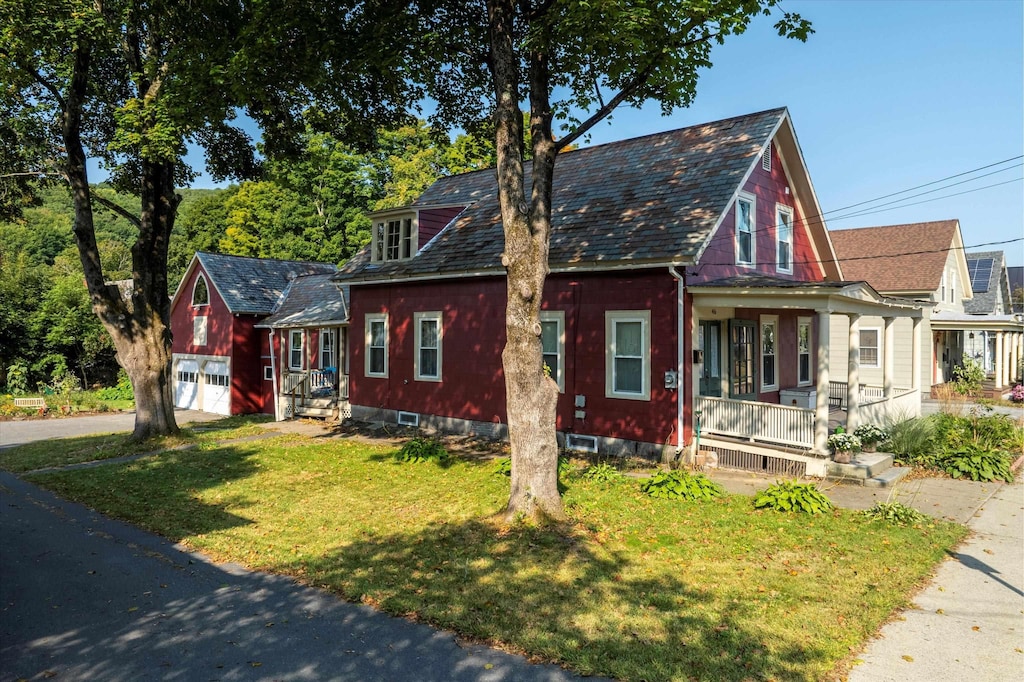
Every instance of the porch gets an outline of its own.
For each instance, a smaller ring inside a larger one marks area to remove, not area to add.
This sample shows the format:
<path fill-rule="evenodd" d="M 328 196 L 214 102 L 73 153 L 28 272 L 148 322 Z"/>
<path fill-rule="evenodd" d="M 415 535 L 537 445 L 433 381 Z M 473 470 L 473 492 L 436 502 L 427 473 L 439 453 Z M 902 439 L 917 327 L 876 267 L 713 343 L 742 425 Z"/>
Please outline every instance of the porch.
<path fill-rule="evenodd" d="M 283 377 L 280 395 L 283 402 L 282 410 L 284 418 L 311 417 L 340 420 L 351 416 L 351 408 L 348 402 L 349 375 L 339 374 L 334 368 L 306 370 L 287 370 Z"/>
<path fill-rule="evenodd" d="M 692 287 L 694 324 L 698 342 L 694 360 L 693 410 L 703 439 L 725 437 L 735 451 L 779 459 L 778 467 L 787 468 L 787 462 L 802 462 L 809 475 L 823 475 L 829 454 L 827 439 L 832 428 L 841 424 L 851 431 L 861 424 L 881 424 L 920 415 L 920 334 L 921 310 L 914 302 L 882 298 L 864 283 L 801 283 L 762 278 L 737 278 Z M 872 315 L 883 319 L 880 342 L 866 348 L 872 365 L 882 367 L 881 385 L 863 383 L 860 378 L 861 352 L 860 317 Z M 897 387 L 895 381 L 895 319 L 910 318 L 911 385 Z M 848 322 L 848 351 L 839 363 L 829 351 L 833 316 L 843 316 Z"/>

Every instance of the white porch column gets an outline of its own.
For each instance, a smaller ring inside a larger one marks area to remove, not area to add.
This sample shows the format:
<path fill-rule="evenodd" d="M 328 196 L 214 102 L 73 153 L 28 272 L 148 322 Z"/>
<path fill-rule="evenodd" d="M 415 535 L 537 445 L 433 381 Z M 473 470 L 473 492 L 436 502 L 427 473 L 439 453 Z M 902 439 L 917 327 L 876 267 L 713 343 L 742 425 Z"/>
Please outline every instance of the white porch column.
<path fill-rule="evenodd" d="M 912 358 L 911 381 L 911 389 L 921 392 L 921 318 L 912 318 Z"/>
<path fill-rule="evenodd" d="M 1005 367 L 1004 356 L 1003 332 L 998 330 L 995 334 L 996 339 L 995 352 L 994 388 L 999 389 L 1004 385 L 1004 380 L 1003 376 Z"/>
<path fill-rule="evenodd" d="M 851 433 L 859 424 L 859 410 L 860 388 L 859 376 L 860 362 L 860 348 L 859 325 L 860 314 L 849 314 L 849 346 L 847 392 L 847 421 L 846 430 Z"/>
<path fill-rule="evenodd" d="M 829 427 L 829 376 L 830 314 L 828 310 L 818 310 L 817 315 L 817 381 L 816 388 L 815 421 L 814 451 L 820 454 L 828 454 L 827 442 Z"/>
<path fill-rule="evenodd" d="M 1009 383 L 1012 387 L 1014 381 L 1018 378 L 1017 373 L 1018 364 L 1021 357 L 1021 345 L 1022 333 L 1016 332 L 1011 334 L 1012 343 L 1011 348 Z"/>
<path fill-rule="evenodd" d="M 895 367 L 894 362 L 895 334 L 894 317 L 883 317 L 884 325 L 883 356 L 883 386 L 884 396 L 887 401 L 891 402 L 894 395 L 894 375 Z"/>

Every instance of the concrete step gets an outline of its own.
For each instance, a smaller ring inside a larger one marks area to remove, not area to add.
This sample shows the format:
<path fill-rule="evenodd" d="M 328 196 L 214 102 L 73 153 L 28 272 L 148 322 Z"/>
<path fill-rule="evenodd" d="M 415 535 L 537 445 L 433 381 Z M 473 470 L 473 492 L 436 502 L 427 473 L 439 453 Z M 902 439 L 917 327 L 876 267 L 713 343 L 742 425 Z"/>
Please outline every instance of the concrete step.
<path fill-rule="evenodd" d="M 329 418 L 333 416 L 334 412 L 334 407 L 318 407 L 306 406 L 304 407 L 296 407 L 296 411 L 297 415 L 302 417 Z"/>
<path fill-rule="evenodd" d="M 887 470 L 873 477 L 863 480 L 864 487 L 887 488 L 892 487 L 907 475 L 912 469 L 909 467 L 892 467 Z"/>
<path fill-rule="evenodd" d="M 885 453 L 862 453 L 856 454 L 850 464 L 842 464 L 834 462 L 827 462 L 826 469 L 828 478 L 865 480 L 874 477 L 892 467 L 893 461 L 892 455 Z"/>

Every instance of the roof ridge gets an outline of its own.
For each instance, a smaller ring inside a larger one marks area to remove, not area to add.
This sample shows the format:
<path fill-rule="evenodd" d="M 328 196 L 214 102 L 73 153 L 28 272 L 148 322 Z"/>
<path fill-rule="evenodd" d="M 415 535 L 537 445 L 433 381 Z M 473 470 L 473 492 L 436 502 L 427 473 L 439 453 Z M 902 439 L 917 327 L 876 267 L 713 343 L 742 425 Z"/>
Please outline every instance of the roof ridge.
<path fill-rule="evenodd" d="M 310 265 L 324 265 L 333 267 L 337 270 L 337 266 L 330 262 L 292 259 L 267 258 L 248 256 L 242 256 L 236 255 L 202 251 L 197 251 L 196 256 L 210 256 L 242 260 L 247 260 L 267 263 L 271 262 Z"/>

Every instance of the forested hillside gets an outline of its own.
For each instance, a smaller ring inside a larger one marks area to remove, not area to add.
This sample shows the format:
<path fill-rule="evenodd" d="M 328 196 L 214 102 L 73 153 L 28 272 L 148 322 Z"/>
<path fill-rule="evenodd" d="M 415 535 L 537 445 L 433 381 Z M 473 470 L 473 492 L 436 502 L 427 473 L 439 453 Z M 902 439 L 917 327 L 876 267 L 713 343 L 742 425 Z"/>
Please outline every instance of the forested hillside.
<path fill-rule="evenodd" d="M 304 152 L 297 160 L 266 162 L 264 180 L 218 189 L 184 189 L 170 246 L 168 269 L 170 296 L 197 250 L 249 256 L 342 263 L 371 239 L 367 212 L 410 203 L 438 177 L 493 166 L 493 147 L 465 134 L 452 141 L 434 136 L 424 123 L 379 133 L 377 150 L 362 154 L 326 134 L 307 134 Z M 0 221 L 0 386 L 7 386 L 9 371 L 25 376 L 30 390 L 69 369 L 87 386 L 113 383 L 118 369 L 109 337 L 92 310 L 72 232 L 73 208 L 67 188 L 53 184 L 39 191 L 40 204 L 26 208 L 18 221 Z M 134 227 L 108 208 L 96 210 L 96 232 L 104 267 L 110 279 L 130 278 Z M 137 214 L 139 201 L 97 184 L 92 190 Z"/>

